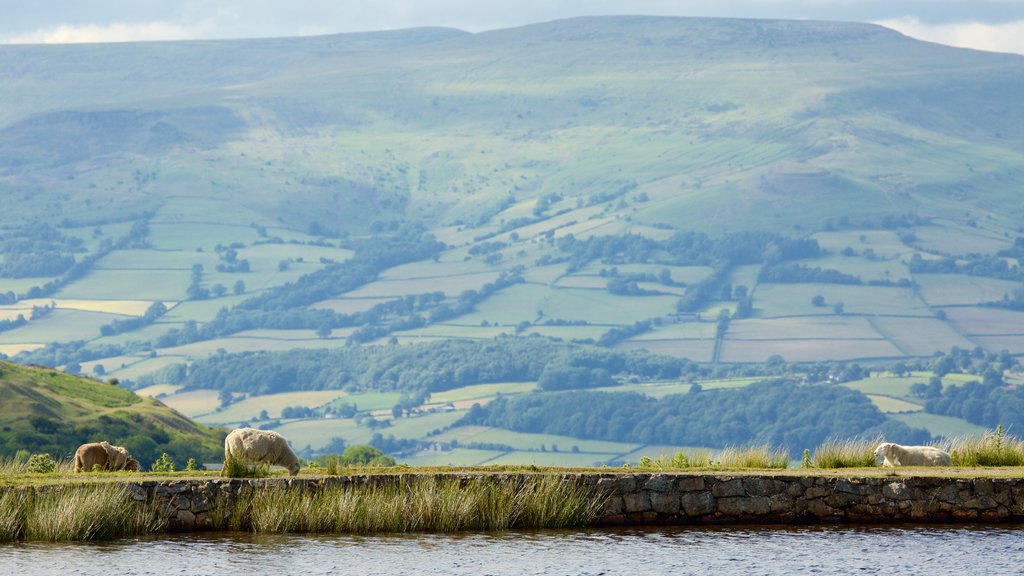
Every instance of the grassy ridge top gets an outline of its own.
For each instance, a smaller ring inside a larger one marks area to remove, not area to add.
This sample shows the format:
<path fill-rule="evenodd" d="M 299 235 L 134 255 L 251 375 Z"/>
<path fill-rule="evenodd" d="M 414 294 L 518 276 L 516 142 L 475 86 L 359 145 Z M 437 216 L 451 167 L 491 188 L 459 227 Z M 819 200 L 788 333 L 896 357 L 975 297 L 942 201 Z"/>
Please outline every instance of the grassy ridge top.
<path fill-rule="evenodd" d="M 415 214 L 440 224 L 486 222 L 508 202 L 555 194 L 580 201 L 632 186 L 656 186 L 658 201 L 632 215 L 637 222 L 716 229 L 818 227 L 825 218 L 919 211 L 928 215 L 1004 215 L 1024 176 L 1020 144 L 1024 141 L 1024 58 L 956 49 L 916 41 L 878 26 L 846 23 L 632 17 L 576 18 L 473 35 L 444 28 L 271 40 L 153 43 L 135 45 L 0 47 L 8 95 L 0 122 L 0 189 L 17 198 L 21 213 L 103 220 L 154 209 L 176 194 L 200 195 L 235 202 L 302 231 L 313 221 L 353 230 L 373 220 Z M 16 191 L 41 190 L 65 200 L 61 205 Z"/>
<path fill-rule="evenodd" d="M 117 445 L 124 445 L 145 467 L 163 452 L 171 454 L 181 463 L 192 456 L 200 461 L 218 458 L 223 433 L 196 424 L 156 400 L 141 397 L 118 386 L 72 376 L 50 369 L 22 366 L 7 362 L 0 362 L 0 396 L 3 408 L 0 412 L 0 445 L 3 457 L 12 457 L 19 449 L 37 453 L 47 452 L 58 458 L 70 457 L 81 443 L 105 440 Z"/>

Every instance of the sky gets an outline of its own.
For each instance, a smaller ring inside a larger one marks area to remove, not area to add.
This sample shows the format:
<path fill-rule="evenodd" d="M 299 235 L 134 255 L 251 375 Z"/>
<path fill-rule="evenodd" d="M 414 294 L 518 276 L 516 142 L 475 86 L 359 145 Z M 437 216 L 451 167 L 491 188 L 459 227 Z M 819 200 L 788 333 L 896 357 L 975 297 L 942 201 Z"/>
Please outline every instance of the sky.
<path fill-rule="evenodd" d="M 297 36 L 429 26 L 444 26 L 475 32 L 578 16 L 618 14 L 713 17 L 804 19 L 874 22 L 923 40 L 988 51 L 1024 53 L 1024 0 L 629 0 L 399 0 L 0 0 L 0 44 L 25 43 L 63 43 Z"/>

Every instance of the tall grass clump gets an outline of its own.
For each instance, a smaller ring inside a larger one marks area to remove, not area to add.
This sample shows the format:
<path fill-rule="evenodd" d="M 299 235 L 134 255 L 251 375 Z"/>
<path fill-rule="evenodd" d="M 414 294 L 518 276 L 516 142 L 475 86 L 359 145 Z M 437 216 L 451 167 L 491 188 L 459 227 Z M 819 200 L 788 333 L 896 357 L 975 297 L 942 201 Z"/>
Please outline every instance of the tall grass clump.
<path fill-rule="evenodd" d="M 879 465 L 877 459 L 874 455 L 874 450 L 881 441 L 880 437 L 869 440 L 859 439 L 840 440 L 836 439 L 828 440 L 815 449 L 810 460 L 810 465 L 815 468 L 827 469 L 844 468 L 875 467 Z"/>
<path fill-rule="evenodd" d="M 224 476 L 231 478 L 265 478 L 270 476 L 270 465 L 265 463 L 249 464 L 235 458 L 228 458 L 224 464 Z"/>
<path fill-rule="evenodd" d="M 789 459 L 788 452 L 781 448 L 772 449 L 766 445 L 744 448 L 725 448 L 719 456 L 716 466 L 725 469 L 783 469 L 788 467 Z"/>
<path fill-rule="evenodd" d="M 679 451 L 672 455 L 663 454 L 654 460 L 651 464 L 653 468 L 665 470 L 686 469 L 709 469 L 714 467 L 714 462 L 711 452 L 706 450 L 699 450 L 690 452 L 684 451 Z"/>
<path fill-rule="evenodd" d="M 1024 466 L 1024 441 L 1017 437 L 1006 434 L 1001 424 L 995 431 L 987 433 L 982 438 L 972 437 L 961 437 L 954 439 L 944 446 L 950 453 L 953 466 L 970 467 Z"/>
<path fill-rule="evenodd" d="M 8 488 L 0 498 L 0 541 L 27 540 L 56 541 L 89 541 L 132 536 L 162 530 L 164 523 L 155 506 L 140 505 L 133 501 L 127 488 L 123 486 L 105 484 L 85 486 L 64 486 L 38 491 L 26 488 Z"/>
<path fill-rule="evenodd" d="M 512 479 L 471 478 L 473 479 L 424 477 L 400 477 L 358 485 L 334 486 L 311 490 L 284 486 L 248 491 L 237 496 L 232 517 L 226 519 L 220 511 L 219 526 L 263 532 L 281 533 L 328 532 L 353 533 L 408 532 L 453 532 L 467 530 L 503 530 L 513 528 L 560 528 L 586 525 L 594 519 L 604 506 L 604 500 L 591 488 L 554 476 L 543 476 Z"/>

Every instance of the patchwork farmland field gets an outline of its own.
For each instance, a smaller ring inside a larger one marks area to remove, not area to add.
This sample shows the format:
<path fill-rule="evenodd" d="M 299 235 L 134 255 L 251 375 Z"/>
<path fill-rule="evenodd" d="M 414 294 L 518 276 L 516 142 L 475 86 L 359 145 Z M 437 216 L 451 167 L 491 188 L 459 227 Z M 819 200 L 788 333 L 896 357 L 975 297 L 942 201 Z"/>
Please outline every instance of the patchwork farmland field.
<path fill-rule="evenodd" d="M 1014 282 L 985 277 L 956 274 L 916 274 L 914 279 L 920 285 L 921 297 L 932 306 L 972 306 L 981 303 L 1001 300 L 1005 295 L 1010 294 L 1021 284 Z"/>
<path fill-rule="evenodd" d="M 932 313 L 910 288 L 879 286 L 867 286 L 828 284 L 759 284 L 754 293 L 754 309 L 761 318 L 818 315 L 833 315 L 833 305 L 842 301 L 845 314 L 893 315 L 902 316 L 932 316 Z M 814 306 L 811 301 L 816 296 L 823 296 L 826 304 L 821 307 Z"/>
<path fill-rule="evenodd" d="M 908 318 L 886 317 L 879 316 L 871 319 L 871 322 L 883 336 L 887 338 L 908 356 L 928 356 L 938 351 L 947 352 L 954 346 L 964 349 L 972 349 L 977 345 L 971 340 L 967 339 L 945 322 L 934 318 Z"/>
<path fill-rule="evenodd" d="M 790 362 L 810 362 L 832 360 L 847 360 L 893 358 L 903 357 L 903 353 L 887 340 L 854 339 L 844 340 L 833 339 L 779 340 L 752 340 L 744 341 L 727 339 L 722 342 L 720 358 L 724 362 L 763 362 L 776 355 Z"/>

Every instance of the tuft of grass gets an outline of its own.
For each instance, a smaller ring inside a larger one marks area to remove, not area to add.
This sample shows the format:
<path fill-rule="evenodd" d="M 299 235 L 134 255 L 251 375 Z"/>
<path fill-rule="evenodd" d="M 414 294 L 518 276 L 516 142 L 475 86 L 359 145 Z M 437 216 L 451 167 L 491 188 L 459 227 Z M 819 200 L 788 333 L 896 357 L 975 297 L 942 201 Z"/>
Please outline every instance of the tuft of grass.
<path fill-rule="evenodd" d="M 961 437 L 951 440 L 944 448 L 950 453 L 953 466 L 966 467 L 1024 466 L 1024 441 L 1017 437 L 1006 434 L 1002 426 L 997 426 L 996 430 L 985 434 L 982 438 L 972 437 Z"/>
<path fill-rule="evenodd" d="M 127 488 L 119 485 L 100 484 L 82 486 L 70 485 L 38 490 L 27 488 L 9 488 L 0 497 L 0 542 L 19 540 L 64 541 L 90 541 L 138 535 L 162 530 L 165 524 L 156 507 L 137 503 L 132 498 Z"/>
<path fill-rule="evenodd" d="M 229 478 L 265 478 L 270 476 L 270 466 L 265 463 L 251 464 L 232 458 L 230 458 L 225 461 L 223 469 L 223 475 Z"/>
<path fill-rule="evenodd" d="M 773 449 L 766 445 L 746 448 L 726 448 L 719 456 L 716 467 L 731 469 L 783 469 L 788 467 L 789 459 L 788 452 L 781 448 Z"/>
<path fill-rule="evenodd" d="M 838 440 L 829 440 L 817 447 L 810 459 L 810 466 L 823 469 L 870 467 L 875 467 L 879 464 L 873 453 L 875 449 L 881 441 L 880 437 L 869 440 L 858 439 Z"/>
<path fill-rule="evenodd" d="M 663 454 L 652 462 L 652 467 L 663 470 L 692 469 L 709 469 L 714 467 L 714 462 L 710 451 L 695 451 L 691 452 L 679 451 L 671 456 Z"/>
<path fill-rule="evenodd" d="M 284 486 L 244 492 L 232 508 L 235 514 L 229 518 L 222 517 L 217 520 L 218 527 L 276 533 L 335 532 L 341 533 L 424 532 L 454 532 L 466 530 L 503 530 L 513 528 L 561 528 L 583 526 L 592 521 L 604 506 L 604 501 L 593 490 L 558 476 L 546 475 L 522 479 L 407 477 L 371 480 L 371 485 L 332 486 L 317 490 L 290 489 Z M 227 507 L 221 503 L 214 508 L 223 512 Z"/>

